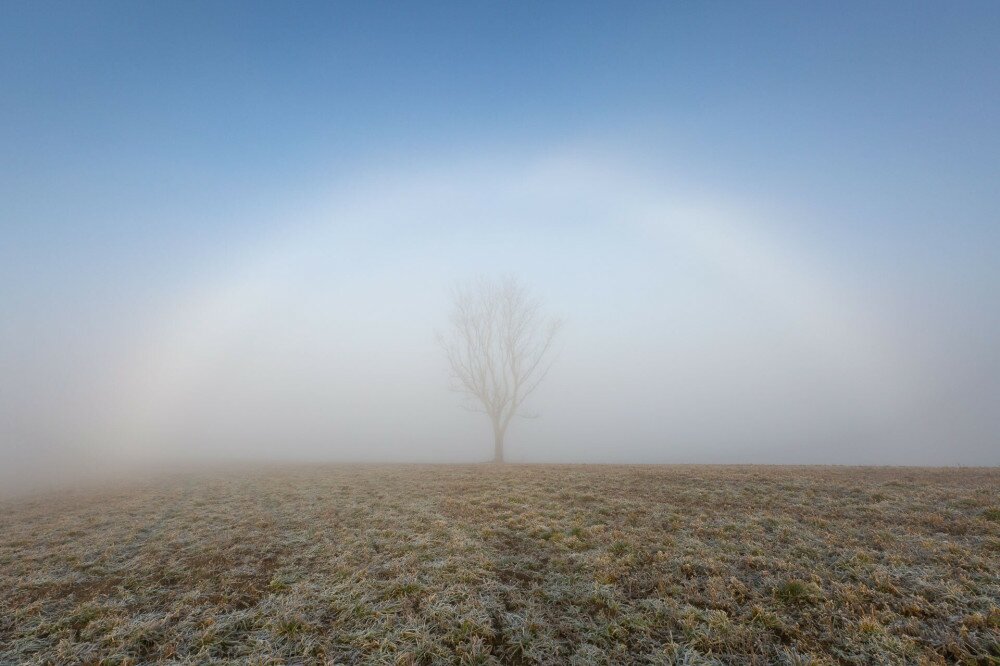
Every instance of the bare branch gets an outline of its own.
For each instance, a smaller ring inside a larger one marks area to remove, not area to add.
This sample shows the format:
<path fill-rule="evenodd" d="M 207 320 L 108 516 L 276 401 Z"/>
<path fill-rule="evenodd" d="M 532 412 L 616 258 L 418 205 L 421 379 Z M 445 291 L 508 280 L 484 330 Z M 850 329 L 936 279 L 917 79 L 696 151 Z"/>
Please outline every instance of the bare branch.
<path fill-rule="evenodd" d="M 453 304 L 450 335 L 438 334 L 437 338 L 449 363 L 454 389 L 468 396 L 490 416 L 496 438 L 496 459 L 501 462 L 503 437 L 511 419 L 518 414 L 521 406 L 548 374 L 554 360 L 553 345 L 561 326 L 559 319 L 546 320 L 542 314 L 540 304 L 516 278 L 505 277 L 497 280 L 480 279 L 473 282 L 454 285 L 451 292 Z"/>

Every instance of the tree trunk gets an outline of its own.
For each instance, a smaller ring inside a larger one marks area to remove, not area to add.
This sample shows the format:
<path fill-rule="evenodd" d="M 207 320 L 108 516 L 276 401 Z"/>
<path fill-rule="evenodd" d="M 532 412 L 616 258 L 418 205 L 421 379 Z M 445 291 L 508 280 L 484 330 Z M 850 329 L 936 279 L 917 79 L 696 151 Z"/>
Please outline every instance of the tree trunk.
<path fill-rule="evenodd" d="M 503 451 L 504 435 L 504 429 L 501 428 L 495 425 L 494 430 L 495 437 L 494 444 L 494 463 L 503 463 L 504 461 Z"/>

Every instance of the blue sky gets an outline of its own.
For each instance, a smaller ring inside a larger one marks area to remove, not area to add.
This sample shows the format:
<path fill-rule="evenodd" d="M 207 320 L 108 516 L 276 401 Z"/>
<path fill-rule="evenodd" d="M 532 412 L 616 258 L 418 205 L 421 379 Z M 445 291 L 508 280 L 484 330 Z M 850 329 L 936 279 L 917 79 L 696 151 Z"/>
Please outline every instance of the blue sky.
<path fill-rule="evenodd" d="M 512 5 L 505 3 L 347 4 L 149 3 L 7 3 L 3 25 L 3 138 L 15 182 L 27 193 L 98 184 L 144 196 L 243 188 L 282 192 L 373 160 L 411 158 L 481 146 L 556 144 L 586 138 L 632 142 L 664 151 L 685 150 L 701 173 L 754 171 L 753 183 L 826 189 L 833 183 L 854 187 L 873 180 L 897 190 L 932 171 L 949 192 L 984 195 L 996 167 L 1000 11 L 994 3 L 899 3 L 785 4 L 555 3 Z"/>
<path fill-rule="evenodd" d="M 886 319 L 873 327 L 919 335 L 905 348 L 928 375 L 946 374 L 952 384 L 927 388 L 926 402 L 962 404 L 936 420 L 937 436 L 974 440 L 958 460 L 986 462 L 999 430 L 981 394 L 996 387 L 999 306 L 995 305 L 1000 221 L 1000 5 L 994 2 L 772 3 L 79 3 L 6 2 L 0 10 L 0 256 L 6 306 L 3 359 L 27 388 L 7 393 L 22 441 L 34 440 L 35 421 L 53 395 L 89 393 L 91 377 L 120 362 L 116 354 L 145 335 L 173 305 L 252 265 L 290 236 L 316 238 L 317 211 L 403 189 L 431 179 L 443 194 L 430 212 L 472 195 L 468 217 L 426 214 L 424 223 L 406 222 L 406 201 L 387 223 L 353 222 L 352 232 L 326 237 L 333 246 L 352 244 L 362 267 L 385 256 L 437 258 L 435 279 L 503 268 L 526 240 L 537 261 L 513 262 L 548 297 L 578 310 L 578 340 L 595 337 L 609 319 L 567 276 L 598 255 L 609 274 L 681 294 L 685 278 L 706 290 L 716 273 L 680 250 L 670 255 L 673 274 L 644 256 L 642 232 L 623 231 L 629 203 L 658 197 L 687 209 L 709 203 L 740 212 L 730 221 L 805 266 L 820 266 L 839 294 Z M 613 183 L 588 210 L 573 209 L 574 189 L 566 184 L 582 168 L 579 183 Z M 686 314 L 696 337 L 723 330 L 706 309 Z M 561 203 L 531 194 L 531 178 L 567 196 Z M 484 201 L 521 221 L 483 220 Z M 333 277 L 316 268 L 298 279 L 324 284 Z M 659 296 L 636 289 L 636 311 Z M 447 248 L 476 260 L 450 261 Z M 635 459 L 659 459 L 640 446 Z M 540 267 L 565 265 L 560 277 Z"/>
<path fill-rule="evenodd" d="M 834 219 L 810 222 L 849 244 L 853 235 L 883 236 L 881 229 L 906 225 L 924 242 L 939 243 L 941 217 L 962 214 L 962 227 L 989 234 L 998 208 L 993 190 L 1000 151 L 995 110 L 1000 104 L 1000 12 L 994 3 L 900 3 L 786 4 L 548 3 L 539 6 L 474 3 L 415 5 L 242 4 L 8 3 L 3 10 L 0 133 L 4 148 L 2 200 L 18 236 L 48 250 L 62 242 L 183 246 L 186 226 L 204 232 L 248 225 L 240 207 L 275 205 L 366 169 L 457 156 L 551 149 L 580 142 L 682 163 L 683 176 L 740 194 L 824 205 Z"/>

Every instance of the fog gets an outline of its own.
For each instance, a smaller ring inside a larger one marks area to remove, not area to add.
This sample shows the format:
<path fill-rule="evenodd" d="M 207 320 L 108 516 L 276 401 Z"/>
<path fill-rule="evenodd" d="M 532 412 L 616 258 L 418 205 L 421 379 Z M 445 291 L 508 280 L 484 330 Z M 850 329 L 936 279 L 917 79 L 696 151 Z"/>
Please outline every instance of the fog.
<path fill-rule="evenodd" d="M 133 267 L 131 276 L 111 269 L 80 286 L 70 276 L 46 287 L 45 306 L 15 308 L 4 329 L 3 482 L 9 490 L 108 470 L 229 461 L 340 461 L 473 462 L 490 459 L 491 434 L 484 416 L 461 409 L 434 333 L 448 326 L 449 284 L 475 276 L 516 275 L 542 300 L 546 311 L 564 318 L 556 364 L 528 405 L 538 417 L 514 422 L 507 440 L 508 460 L 515 462 L 997 465 L 997 306 L 943 281 L 929 265 L 907 269 L 903 284 L 884 278 L 885 267 L 833 251 L 800 220 L 808 212 L 739 200 L 672 182 L 668 174 L 616 158 L 552 153 L 494 163 L 473 159 L 372 172 L 346 180 L 286 209 L 262 213 L 263 224 L 216 239 L 200 261 L 162 278 Z M 7 286 L 7 296 L 30 303 L 42 287 L 28 282 Z M 130 294 L 131 279 L 151 282 Z"/>
<path fill-rule="evenodd" d="M 462 280 L 515 276 L 531 289 L 549 315 L 564 319 L 552 370 L 506 435 L 509 462 L 1000 465 L 1000 201 L 999 46 L 995 5 L 716 6 L 659 4 L 515 7 L 456 3 L 394 8 L 306 3 L 294 6 L 73 4 L 19 3 L 0 9 L 0 494 L 180 467 L 271 462 L 481 462 L 491 459 L 491 423 L 461 406 L 435 333 L 449 325 L 450 287 Z"/>

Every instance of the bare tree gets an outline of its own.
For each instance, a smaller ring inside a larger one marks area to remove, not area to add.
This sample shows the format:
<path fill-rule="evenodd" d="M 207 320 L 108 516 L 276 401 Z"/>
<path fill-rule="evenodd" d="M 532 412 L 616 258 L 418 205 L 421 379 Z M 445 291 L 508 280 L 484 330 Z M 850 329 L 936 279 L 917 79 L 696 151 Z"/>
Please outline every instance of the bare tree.
<path fill-rule="evenodd" d="M 455 390 L 464 393 L 471 401 L 470 409 L 485 412 L 491 420 L 494 434 L 494 462 L 501 463 L 504 459 L 504 439 L 508 426 L 525 401 L 547 375 L 553 360 L 553 344 L 561 326 L 561 319 L 543 317 L 540 304 L 516 278 L 507 277 L 495 280 L 482 278 L 474 282 L 456 285 L 452 290 L 453 306 L 449 335 L 437 334 L 449 363 Z"/>

